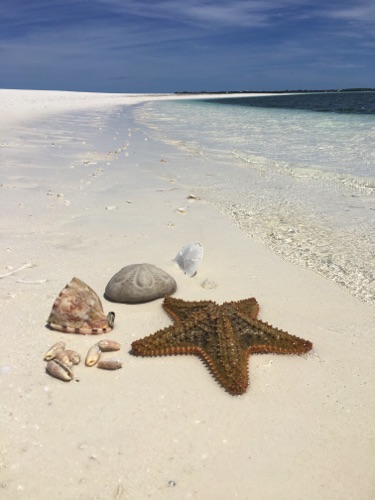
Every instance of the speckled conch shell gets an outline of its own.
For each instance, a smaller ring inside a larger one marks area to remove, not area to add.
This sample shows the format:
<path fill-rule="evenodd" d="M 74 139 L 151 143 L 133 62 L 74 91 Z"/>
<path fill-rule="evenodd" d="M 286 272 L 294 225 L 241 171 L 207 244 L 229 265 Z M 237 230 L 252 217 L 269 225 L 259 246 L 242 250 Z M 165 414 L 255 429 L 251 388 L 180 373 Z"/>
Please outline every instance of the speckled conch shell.
<path fill-rule="evenodd" d="M 88 334 L 99 334 L 106 333 L 112 330 L 115 316 L 112 311 L 106 316 L 104 313 L 102 304 L 97 294 L 87 285 L 82 281 L 77 278 L 73 278 L 71 282 L 61 291 L 55 301 L 50 315 L 47 322 L 48 326 L 55 330 L 67 333 Z"/>

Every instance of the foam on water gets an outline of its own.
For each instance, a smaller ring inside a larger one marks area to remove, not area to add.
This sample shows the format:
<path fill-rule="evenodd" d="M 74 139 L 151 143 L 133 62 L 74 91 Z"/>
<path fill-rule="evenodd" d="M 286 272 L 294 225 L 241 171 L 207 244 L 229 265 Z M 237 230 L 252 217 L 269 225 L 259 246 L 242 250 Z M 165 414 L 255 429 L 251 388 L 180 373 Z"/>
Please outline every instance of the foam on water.
<path fill-rule="evenodd" d="M 137 109 L 137 118 L 149 127 L 150 133 L 158 139 L 171 143 L 195 158 L 196 164 L 179 171 L 180 176 L 195 189 L 196 193 L 210 202 L 230 218 L 247 234 L 255 237 L 291 262 L 308 267 L 347 288 L 352 294 L 365 301 L 375 304 L 375 147 L 375 115 L 325 113 L 297 110 L 242 107 L 195 101 L 148 102 Z"/>

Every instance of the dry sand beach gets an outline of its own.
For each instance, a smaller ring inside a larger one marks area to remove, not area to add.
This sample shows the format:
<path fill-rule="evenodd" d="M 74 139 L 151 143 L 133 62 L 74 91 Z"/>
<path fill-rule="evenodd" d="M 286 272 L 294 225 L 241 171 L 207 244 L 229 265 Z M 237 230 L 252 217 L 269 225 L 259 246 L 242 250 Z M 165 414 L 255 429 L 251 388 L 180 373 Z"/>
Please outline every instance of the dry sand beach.
<path fill-rule="evenodd" d="M 171 96 L 85 94 L 64 92 L 0 90 L 1 219 L 1 319 L 0 380 L 2 405 L 0 427 L 0 499 L 129 499 L 306 499 L 369 500 L 375 497 L 374 455 L 375 451 L 374 395 L 375 309 L 312 271 L 287 263 L 258 242 L 244 234 L 203 199 L 188 198 L 195 191 L 187 173 L 196 160 L 167 144 L 154 142 L 133 119 L 132 106 L 147 99 L 176 98 Z M 61 333 L 45 328 L 55 297 L 75 275 L 88 284 L 102 297 L 108 280 L 125 265 L 146 262 L 154 264 L 171 274 L 179 284 L 175 297 L 191 300 L 231 301 L 255 296 L 260 304 L 260 319 L 314 343 L 313 351 L 303 356 L 254 355 L 249 358 L 250 385 L 244 396 L 231 396 L 215 381 L 201 360 L 194 356 L 136 357 L 129 353 L 132 342 L 172 323 L 158 301 L 135 305 L 114 304 L 103 299 L 104 312 L 116 312 L 115 329 L 106 336 L 122 343 L 123 369 L 111 372 L 78 365 L 74 370 L 80 382 L 65 383 L 46 375 L 43 356 L 49 346 L 61 340 L 84 356 L 97 337 Z M 187 278 L 172 260 L 182 246 L 191 241 L 201 241 L 206 254 L 195 277 Z M 201 286 L 205 279 L 216 285 L 211 288 Z"/>

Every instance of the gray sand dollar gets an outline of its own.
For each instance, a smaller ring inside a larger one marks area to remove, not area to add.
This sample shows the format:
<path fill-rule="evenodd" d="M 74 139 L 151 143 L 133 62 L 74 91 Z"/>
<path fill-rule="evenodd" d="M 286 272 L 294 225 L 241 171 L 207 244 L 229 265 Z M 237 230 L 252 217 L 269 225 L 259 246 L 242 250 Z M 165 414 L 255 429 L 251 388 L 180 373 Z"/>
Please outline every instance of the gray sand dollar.
<path fill-rule="evenodd" d="M 106 287 L 105 292 L 105 296 L 109 299 L 116 302 L 136 303 L 154 300 L 174 293 L 178 287 L 173 277 L 161 269 L 151 264 L 144 263 L 142 264 L 133 264 L 123 268 L 111 278 Z"/>

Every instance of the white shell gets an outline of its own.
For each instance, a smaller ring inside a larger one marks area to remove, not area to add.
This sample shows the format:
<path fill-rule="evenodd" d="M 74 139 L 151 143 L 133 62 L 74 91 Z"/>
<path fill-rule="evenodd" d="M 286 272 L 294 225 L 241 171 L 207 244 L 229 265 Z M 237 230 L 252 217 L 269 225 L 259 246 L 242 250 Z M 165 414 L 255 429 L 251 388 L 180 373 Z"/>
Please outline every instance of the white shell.
<path fill-rule="evenodd" d="M 101 353 L 100 346 L 99 348 L 98 344 L 94 344 L 88 351 L 85 361 L 86 366 L 92 367 L 93 366 L 97 363 L 100 357 Z"/>
<path fill-rule="evenodd" d="M 197 272 L 198 268 L 202 262 L 203 256 L 203 245 L 199 242 L 190 242 L 181 249 L 178 253 L 174 260 L 184 272 L 184 273 L 190 277 L 194 276 Z"/>
<path fill-rule="evenodd" d="M 44 360 L 48 361 L 54 359 L 59 352 L 64 350 L 65 348 L 65 343 L 61 341 L 59 341 L 51 346 L 44 356 Z"/>

